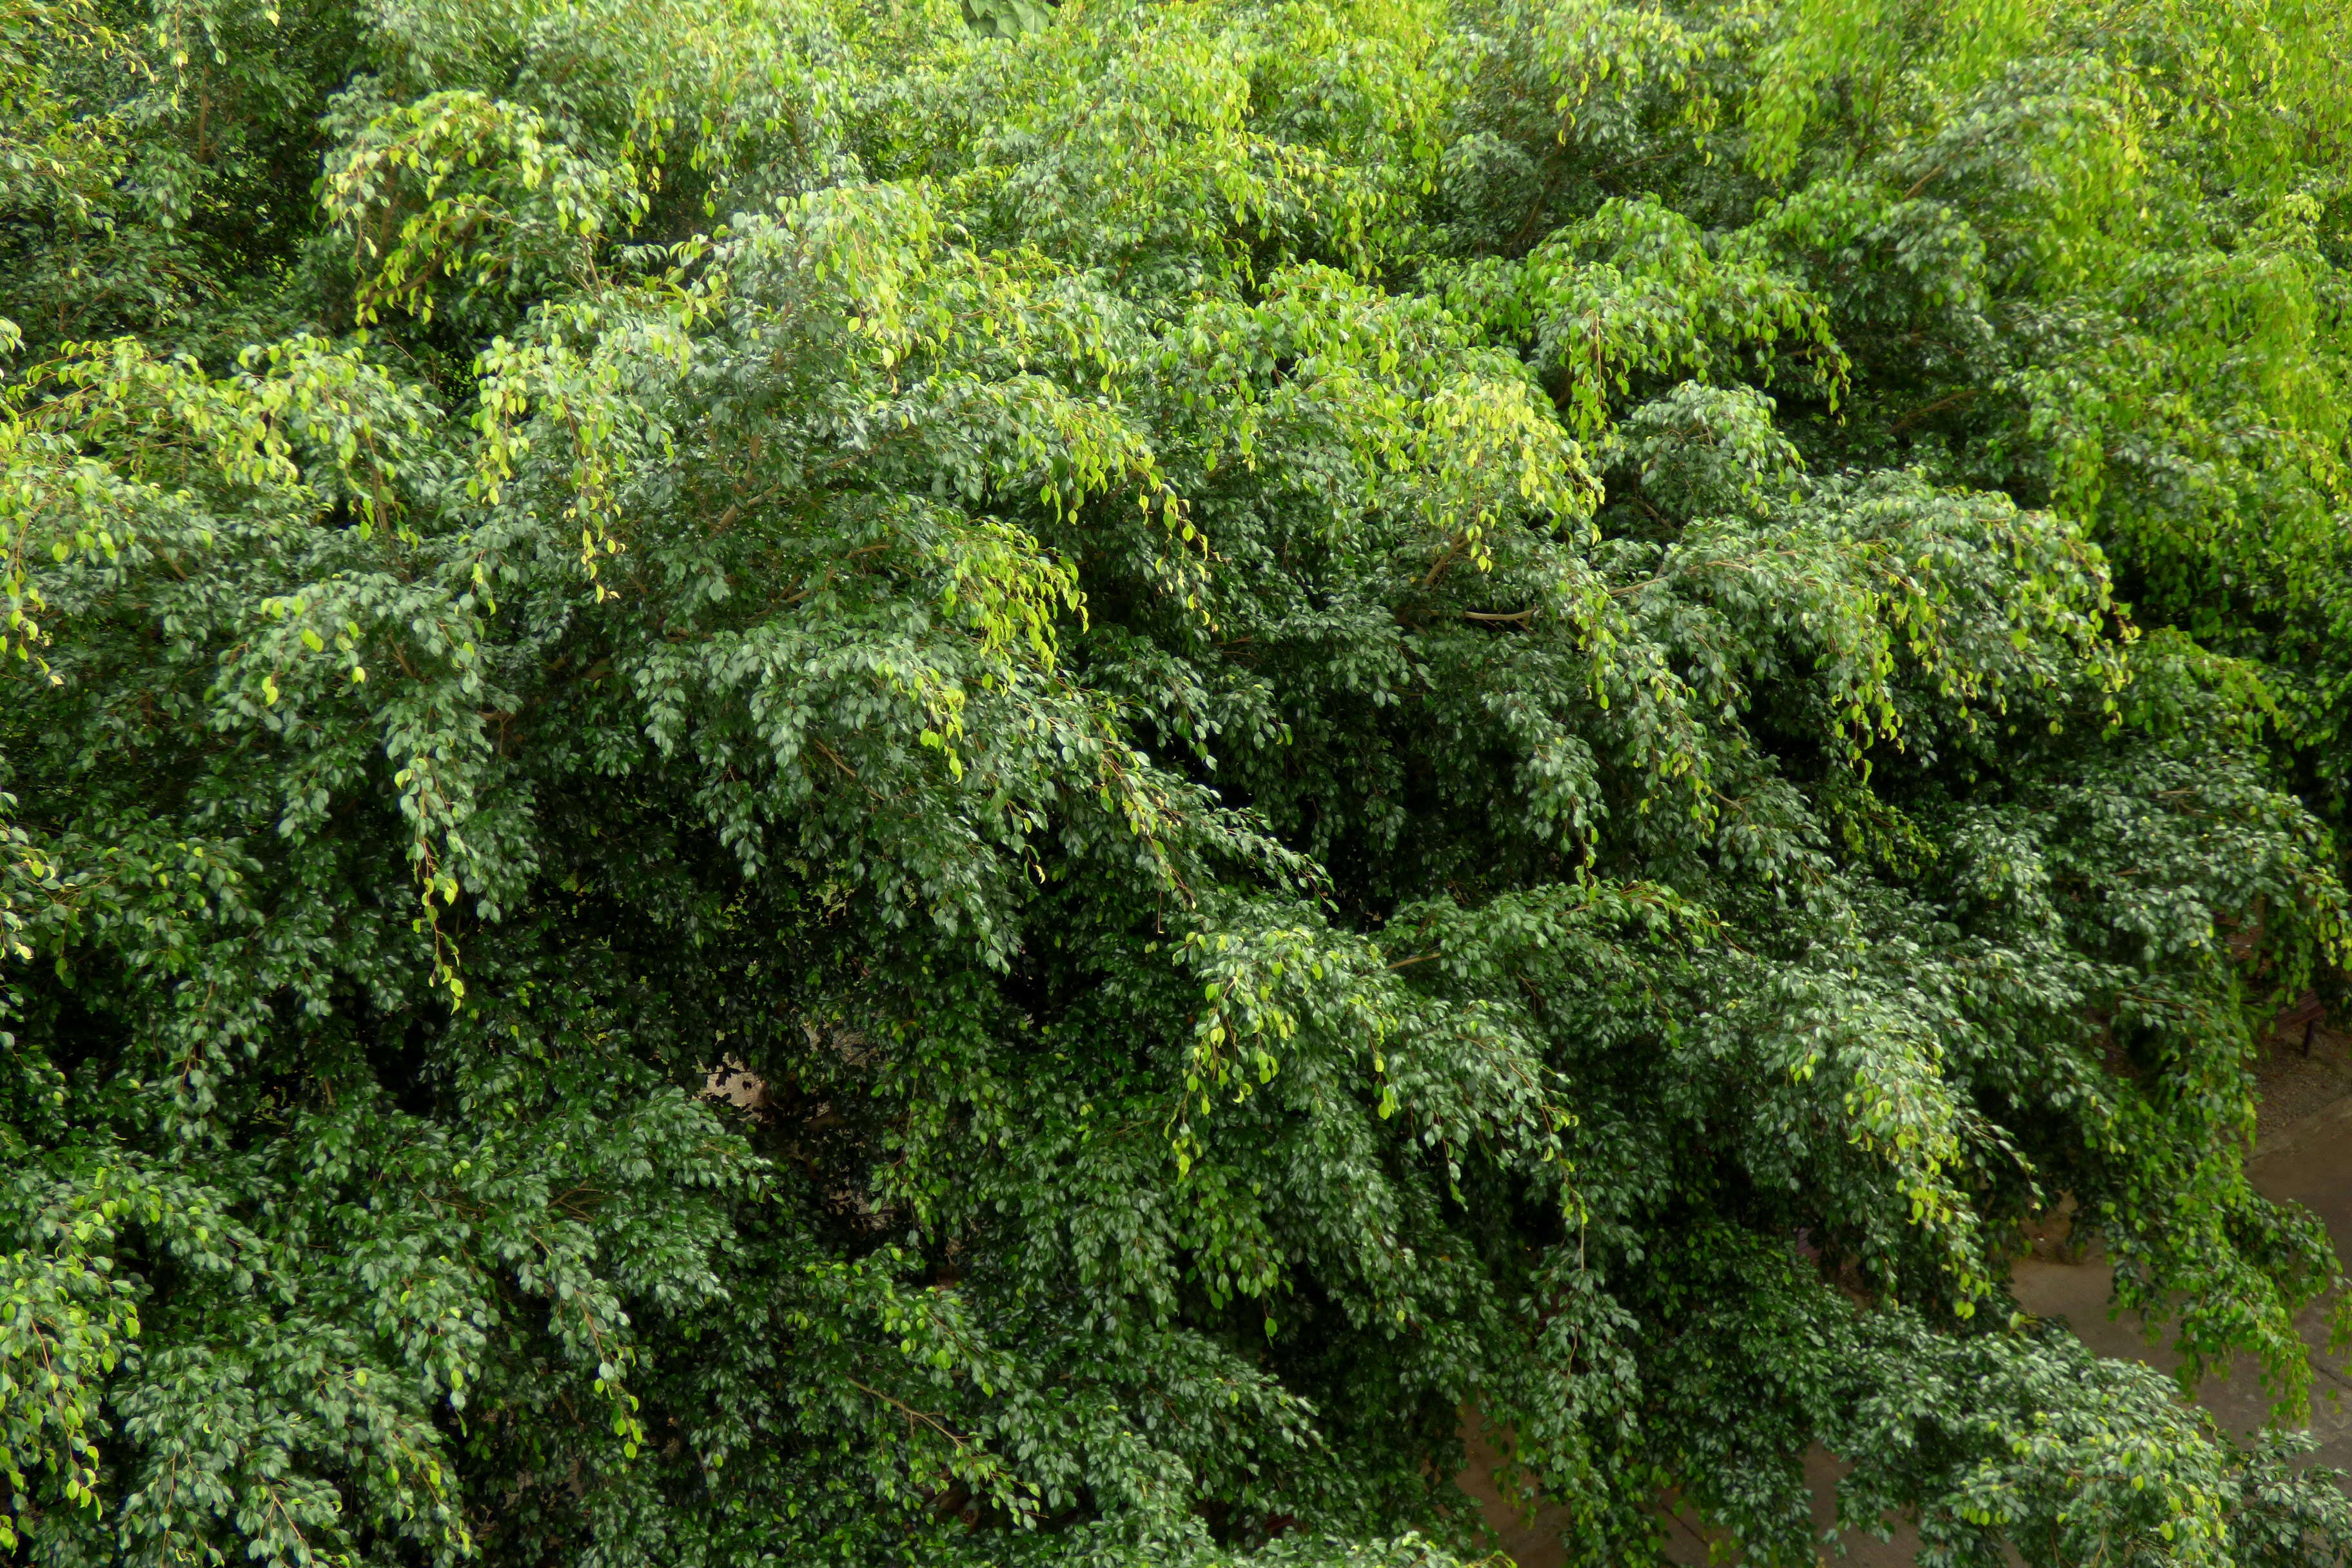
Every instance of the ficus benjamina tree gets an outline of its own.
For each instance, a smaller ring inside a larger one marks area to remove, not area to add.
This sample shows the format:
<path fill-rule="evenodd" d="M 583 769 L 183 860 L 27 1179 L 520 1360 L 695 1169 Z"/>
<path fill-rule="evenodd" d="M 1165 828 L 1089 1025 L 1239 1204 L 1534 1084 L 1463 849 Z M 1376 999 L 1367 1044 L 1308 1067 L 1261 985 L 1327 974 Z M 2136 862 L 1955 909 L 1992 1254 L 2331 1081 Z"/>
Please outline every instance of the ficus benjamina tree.
<path fill-rule="evenodd" d="M 1494 1438 L 1507 1496 L 1556 1505 L 1573 1562 L 1654 1557 L 1670 1496 L 1764 1563 L 1815 1560 L 1804 1454 L 1835 1453 L 1848 1525 L 1912 1521 L 1932 1563 L 2305 1564 L 2352 1549 L 2346 1492 L 2294 1457 L 2311 1373 L 2294 1318 L 2339 1282 L 2319 1225 L 2249 1187 L 2252 1024 L 2339 961 L 2352 575 L 2347 575 L 2352 34 L 2317 0 L 0 0 L 0 1559 L 30 1564 L 1439 1563 L 1486 1550 L 1458 1473 L 1465 1425 Z M 2182 1373 L 2097 1360 L 2011 1293 L 2024 1226 L 2067 1198 Z M 2242 1356 L 2268 1379 L 2282 1432 L 2225 1434 L 2182 1387 Z"/>

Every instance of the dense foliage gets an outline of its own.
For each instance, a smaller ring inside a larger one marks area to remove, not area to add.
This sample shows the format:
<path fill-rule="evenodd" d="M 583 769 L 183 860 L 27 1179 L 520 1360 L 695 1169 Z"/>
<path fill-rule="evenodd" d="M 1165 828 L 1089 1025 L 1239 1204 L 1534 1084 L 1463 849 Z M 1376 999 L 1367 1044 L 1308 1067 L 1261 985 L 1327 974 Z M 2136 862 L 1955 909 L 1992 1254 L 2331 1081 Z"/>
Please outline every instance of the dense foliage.
<path fill-rule="evenodd" d="M 1801 1456 L 1815 1442 L 1848 1459 L 1846 1517 L 1912 1516 L 1938 1563 L 2302 1564 L 2352 1549 L 2347 1495 L 2011 1304 L 2021 1227 L 2067 1194 L 2195 1376 L 2252 1352 L 2291 1419 L 2310 1378 L 2292 1318 L 2338 1278 L 2316 1222 L 2250 1190 L 2250 1023 L 2337 955 L 2346 910 L 2330 830 L 2351 777 L 2352 32 L 2319 0 L 1693 1 L 946 0 L 0 0 L 0 542 L 8 605 L 0 710 L 0 1558 L 29 1563 L 1401 1563 L 1479 1549 L 1456 1473 L 1463 1411 L 1507 1437 L 1509 1489 L 1567 1505 L 1576 1561 L 1641 1561 L 1670 1491 L 1770 1563 L 1813 1560 Z"/>

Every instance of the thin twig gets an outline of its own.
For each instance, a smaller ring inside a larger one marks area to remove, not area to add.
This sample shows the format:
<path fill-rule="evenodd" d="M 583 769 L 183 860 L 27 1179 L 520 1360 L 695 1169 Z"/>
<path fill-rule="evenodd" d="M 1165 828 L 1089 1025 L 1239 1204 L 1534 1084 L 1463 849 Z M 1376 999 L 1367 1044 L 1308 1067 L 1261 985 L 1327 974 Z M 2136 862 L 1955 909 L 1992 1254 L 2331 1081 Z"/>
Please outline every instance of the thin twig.
<path fill-rule="evenodd" d="M 961 1447 L 970 1447 L 969 1440 L 954 1432 L 935 1416 L 921 1411 L 886 1393 L 869 1386 L 856 1379 L 845 1376 L 844 1381 L 855 1387 L 898 1408 L 908 1417 L 910 1424 L 919 1419 L 929 1426 Z"/>

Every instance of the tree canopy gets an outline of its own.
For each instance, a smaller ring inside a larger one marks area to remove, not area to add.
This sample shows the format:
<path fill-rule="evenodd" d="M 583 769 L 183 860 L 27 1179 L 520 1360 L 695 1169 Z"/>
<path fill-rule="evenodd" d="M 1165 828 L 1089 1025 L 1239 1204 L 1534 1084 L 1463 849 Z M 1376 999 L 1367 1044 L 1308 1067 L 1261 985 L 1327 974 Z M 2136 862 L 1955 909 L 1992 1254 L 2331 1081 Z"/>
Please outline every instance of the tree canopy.
<path fill-rule="evenodd" d="M 1842 1456 L 1844 1519 L 1914 1518 L 1934 1563 L 2305 1564 L 2352 1553 L 2352 1501 L 2278 1434 L 2243 1445 L 2146 1367 L 2097 1361 L 2010 1294 L 2022 1227 L 2065 1195 L 2194 1379 L 2251 1352 L 2291 1419 L 2311 1379 L 2294 1317 L 2340 1280 L 2318 1222 L 2249 1187 L 2252 1028 L 2344 954 L 2337 842 L 2352 778 L 2352 28 L 2318 0 L 0 0 L 0 1558 L 34 1564 L 1407 1564 L 1483 1550 L 1459 1471 L 1464 1413 L 1507 1437 L 1507 1489 L 1566 1505 L 1576 1562 L 1652 1557 L 1669 1492 L 1769 1564 L 1814 1561 L 1803 1452 Z"/>

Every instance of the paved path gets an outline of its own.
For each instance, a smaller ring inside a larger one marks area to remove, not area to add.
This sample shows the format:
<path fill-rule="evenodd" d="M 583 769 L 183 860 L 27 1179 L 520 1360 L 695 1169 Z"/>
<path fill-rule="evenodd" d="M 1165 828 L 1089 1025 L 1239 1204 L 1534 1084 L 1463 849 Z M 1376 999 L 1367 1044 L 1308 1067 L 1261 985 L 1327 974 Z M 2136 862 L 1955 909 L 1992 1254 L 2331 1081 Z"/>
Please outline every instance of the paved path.
<path fill-rule="evenodd" d="M 2266 1139 L 2248 1164 L 2256 1189 L 2273 1199 L 2297 1203 L 2317 1214 L 2327 1226 L 2340 1258 L 2352 1258 L 2352 1099 L 2346 1098 Z M 2168 1372 L 2179 1363 L 2169 1351 L 2146 1343 L 2137 1314 L 2108 1318 L 2109 1269 L 2096 1259 L 2074 1265 L 2029 1258 L 2017 1267 L 2016 1282 L 2021 1304 L 2042 1317 L 2063 1317 L 2087 1344 L 2103 1355 L 2140 1360 Z M 2334 1302 L 2331 1297 L 2305 1310 L 2296 1321 L 2311 1349 L 2315 1372 L 2310 1427 L 2322 1444 L 2310 1461 L 2352 1469 L 2352 1364 L 2327 1353 L 2326 1322 Z M 2241 1358 L 2225 1379 L 2206 1379 L 2198 1397 L 2230 1430 L 2243 1436 L 2260 1428 L 2270 1407 L 2251 1358 Z"/>
<path fill-rule="evenodd" d="M 2273 1199 L 2299 1202 L 2326 1223 L 2339 1257 L 2352 1260 L 2352 1098 L 2345 1098 L 2263 1136 L 2248 1168 L 2256 1188 Z M 2137 1314 L 2108 1317 L 2111 1271 L 2096 1255 L 2077 1263 L 2032 1257 L 2018 1263 L 2014 1279 L 2021 1306 L 2041 1317 L 2062 1318 L 2098 1353 L 2171 1370 L 2178 1358 L 2144 1340 Z M 2352 1361 L 2326 1353 L 2328 1302 L 2323 1300 L 2298 1318 L 2317 1370 L 2310 1426 L 2321 1445 L 2308 1461 L 2352 1470 Z M 1462 1484 L 1478 1501 L 1506 1552 L 1522 1568 L 1555 1568 L 1564 1561 L 1558 1532 L 1566 1521 L 1559 1510 L 1546 1510 L 1530 1524 L 1506 1509 L 1488 1479 L 1497 1458 L 1481 1444 L 1474 1444 Z M 2199 1399 L 2235 1433 L 2252 1433 L 2265 1420 L 2269 1407 L 2251 1362 L 2241 1362 L 2226 1379 L 2207 1378 Z M 1911 1568 L 1917 1538 L 1906 1528 L 1889 1542 L 1850 1533 L 1839 1562 L 1855 1568 Z M 1833 1490 L 1839 1466 L 1825 1451 L 1815 1449 L 1807 1462 L 1817 1519 L 1825 1530 L 1834 1521 Z M 1677 1519 L 1668 1554 L 1676 1563 L 1696 1565 L 1708 1562 L 1706 1540 L 1685 1519 Z"/>

